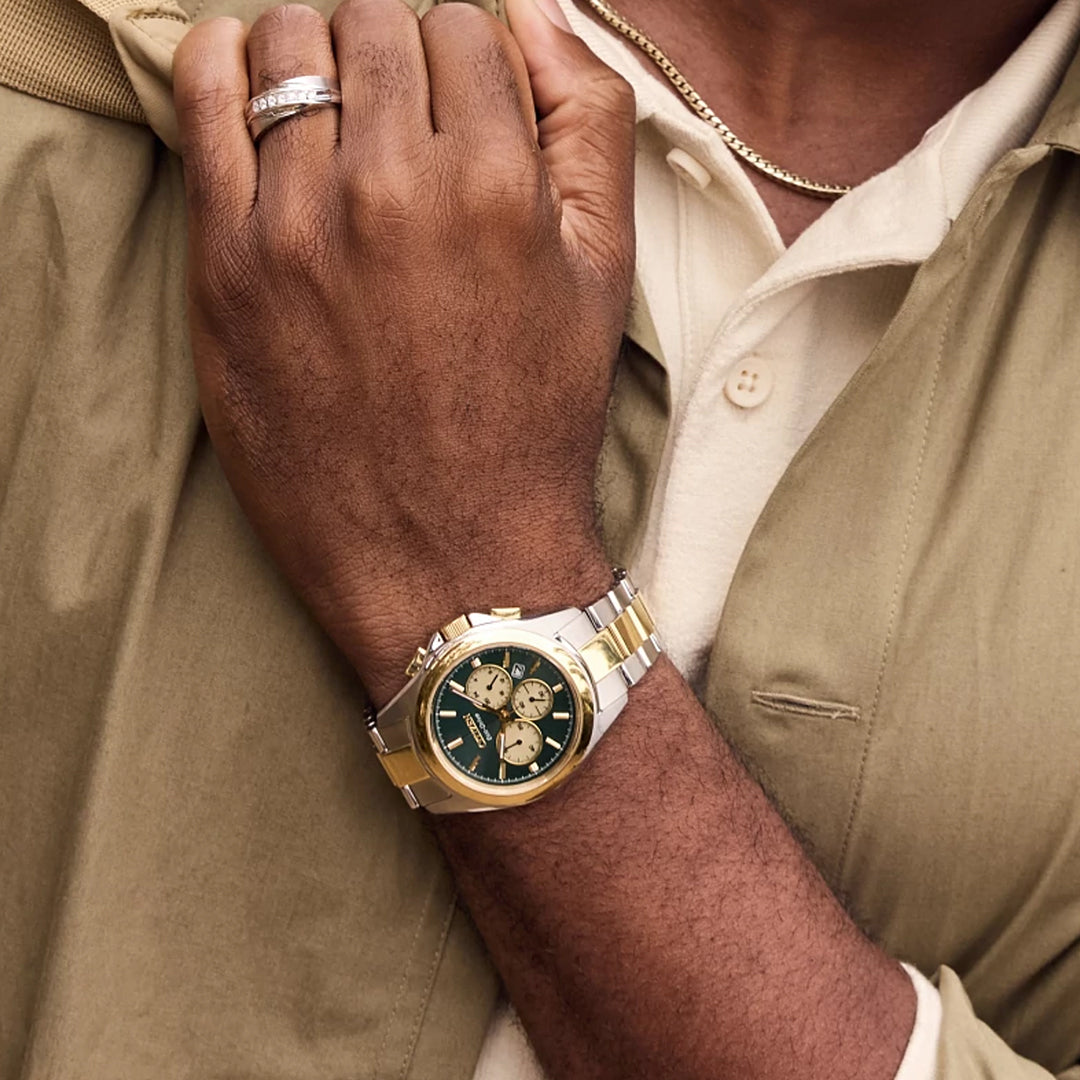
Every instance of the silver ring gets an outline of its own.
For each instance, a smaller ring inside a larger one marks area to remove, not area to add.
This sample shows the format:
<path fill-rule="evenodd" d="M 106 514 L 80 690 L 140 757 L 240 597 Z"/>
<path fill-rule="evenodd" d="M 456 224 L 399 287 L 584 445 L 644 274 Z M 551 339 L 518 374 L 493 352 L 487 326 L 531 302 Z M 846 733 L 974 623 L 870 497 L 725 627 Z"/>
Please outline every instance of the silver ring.
<path fill-rule="evenodd" d="M 339 107 L 342 100 L 339 81 L 317 76 L 300 76 L 287 79 L 250 99 L 245 109 L 245 119 L 252 137 L 256 143 L 274 124 L 297 114 L 324 107 Z"/>

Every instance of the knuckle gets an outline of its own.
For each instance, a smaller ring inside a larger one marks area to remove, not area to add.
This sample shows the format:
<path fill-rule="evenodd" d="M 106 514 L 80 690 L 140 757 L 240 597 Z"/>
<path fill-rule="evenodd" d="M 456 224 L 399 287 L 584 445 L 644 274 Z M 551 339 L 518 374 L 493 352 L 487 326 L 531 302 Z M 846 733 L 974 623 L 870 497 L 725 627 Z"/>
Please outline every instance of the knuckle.
<path fill-rule="evenodd" d="M 527 146 L 501 149 L 498 155 L 480 152 L 469 155 L 458 182 L 467 211 L 472 217 L 497 218 L 510 227 L 532 227 L 532 223 L 543 203 L 546 181 L 535 154 Z"/>
<path fill-rule="evenodd" d="M 279 231 L 271 245 L 269 256 L 270 262 L 276 269 L 275 280 L 283 283 L 310 282 L 318 278 L 320 272 L 326 267 L 329 246 L 321 230 L 305 229 L 291 222 Z"/>
<path fill-rule="evenodd" d="M 174 76 L 178 76 L 186 80 L 194 80 L 204 73 L 206 61 L 223 41 L 230 41 L 244 32 L 244 25 L 240 20 L 229 17 L 217 17 L 196 24 L 186 33 L 177 46 L 174 56 Z"/>
<path fill-rule="evenodd" d="M 211 233 L 203 242 L 198 275 L 193 278 L 192 298 L 196 305 L 211 317 L 224 318 L 247 310 L 255 300 L 258 275 L 258 260 L 250 244 L 228 235 Z"/>
<path fill-rule="evenodd" d="M 330 24 L 336 38 L 342 36 L 347 38 L 359 33 L 364 33 L 375 25 L 385 30 L 387 25 L 397 23 L 404 29 L 418 23 L 418 18 L 412 8 L 403 0 L 343 0 L 332 14 Z"/>
<path fill-rule="evenodd" d="M 356 80 L 364 85 L 366 93 L 384 104 L 395 104 L 403 101 L 415 93 L 415 62 L 408 56 L 408 45 L 419 20 L 415 13 L 401 0 L 345 0 L 330 19 L 338 65 L 349 69 Z"/>
<path fill-rule="evenodd" d="M 456 1 L 436 5 L 427 11 L 421 19 L 421 24 L 426 32 L 457 34 L 463 33 L 472 34 L 491 32 L 493 28 L 501 26 L 496 18 L 473 4 Z"/>
<path fill-rule="evenodd" d="M 218 18 L 196 25 L 182 40 L 177 48 L 174 60 L 174 100 L 181 119 L 196 123 L 219 119 L 235 98 L 234 78 L 236 73 L 221 62 L 223 47 L 243 34 L 244 26 L 238 19 Z"/>
<path fill-rule="evenodd" d="M 506 43 L 498 38 L 489 38 L 484 41 L 476 43 L 470 58 L 470 65 L 492 98 L 503 102 L 507 108 L 517 111 L 520 107 L 517 77 L 506 48 Z"/>
<path fill-rule="evenodd" d="M 494 16 L 472 3 L 452 2 L 432 7 L 420 20 L 426 44 L 451 54 L 462 67 L 461 78 L 481 81 L 484 86 L 500 91 L 510 87 L 516 93 L 516 79 L 509 51 L 516 48 L 509 30 Z"/>
<path fill-rule="evenodd" d="M 605 68 L 594 80 L 590 96 L 597 105 L 615 116 L 630 118 L 634 117 L 636 100 L 633 88 L 627 80 L 609 68 Z"/>
<path fill-rule="evenodd" d="M 385 104 L 390 104 L 405 100 L 415 92 L 410 65 L 401 50 L 388 43 L 361 39 L 338 45 L 339 63 L 349 66 L 363 82 L 367 93 Z"/>
<path fill-rule="evenodd" d="M 287 34 L 313 26 L 319 26 L 325 23 L 322 15 L 315 9 L 305 4 L 297 3 L 280 4 L 265 11 L 256 19 L 251 32 L 257 39 L 269 35 Z"/>
<path fill-rule="evenodd" d="M 386 168 L 360 172 L 349 180 L 349 218 L 352 229 L 368 245 L 390 240 L 395 246 L 412 234 L 425 213 L 422 189 L 413 171 L 407 168 Z"/>
<path fill-rule="evenodd" d="M 330 19 L 330 26 L 336 37 L 339 31 L 352 29 L 358 23 L 366 23 L 365 13 L 369 6 L 367 0 L 343 0 L 333 12 Z"/>
<path fill-rule="evenodd" d="M 329 29 L 323 16 L 313 8 L 303 4 L 287 4 L 272 8 L 260 15 L 252 27 L 248 37 L 248 54 L 252 69 L 254 90 L 265 89 L 284 78 L 304 73 L 311 63 L 301 58 L 302 43 L 308 43 L 306 51 L 310 52 L 311 42 L 329 41 Z M 264 66 L 272 56 L 274 67 Z"/>
<path fill-rule="evenodd" d="M 310 280 L 317 278 L 329 265 L 331 258 L 333 229 L 326 205 L 318 199 L 299 193 L 292 193 L 283 203 L 263 232 L 262 243 L 267 264 L 276 269 L 275 277 L 287 280 L 291 278 Z"/>

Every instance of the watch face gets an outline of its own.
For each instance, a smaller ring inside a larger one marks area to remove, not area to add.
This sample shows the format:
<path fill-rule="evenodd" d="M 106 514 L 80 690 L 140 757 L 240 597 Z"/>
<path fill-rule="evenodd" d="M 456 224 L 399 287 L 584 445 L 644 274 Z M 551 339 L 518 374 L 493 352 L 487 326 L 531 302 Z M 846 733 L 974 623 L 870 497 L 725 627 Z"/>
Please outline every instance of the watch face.
<path fill-rule="evenodd" d="M 461 659 L 436 688 L 432 702 L 431 727 L 433 740 L 459 772 L 471 780 L 510 788 L 544 775 L 573 750 L 578 708 L 568 679 L 548 657 L 530 648 L 518 645 L 482 647 Z"/>

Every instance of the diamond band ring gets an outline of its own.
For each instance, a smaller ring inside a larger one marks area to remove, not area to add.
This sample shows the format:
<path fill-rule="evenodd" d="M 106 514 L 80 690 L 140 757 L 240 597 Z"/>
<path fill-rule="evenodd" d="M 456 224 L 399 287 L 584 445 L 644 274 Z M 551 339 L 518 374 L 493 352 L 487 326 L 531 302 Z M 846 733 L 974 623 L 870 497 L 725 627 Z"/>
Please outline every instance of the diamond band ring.
<path fill-rule="evenodd" d="M 339 82 L 319 76 L 300 76 L 287 79 L 250 99 L 245 109 L 245 118 L 252 137 L 256 142 L 275 124 L 290 117 L 316 108 L 340 106 L 342 100 Z"/>

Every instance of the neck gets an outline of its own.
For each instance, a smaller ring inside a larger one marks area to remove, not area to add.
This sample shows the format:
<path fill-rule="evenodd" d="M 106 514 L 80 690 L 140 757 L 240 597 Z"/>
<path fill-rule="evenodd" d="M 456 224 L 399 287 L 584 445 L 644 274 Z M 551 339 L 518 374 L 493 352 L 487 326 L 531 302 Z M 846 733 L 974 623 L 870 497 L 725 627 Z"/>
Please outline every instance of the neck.
<path fill-rule="evenodd" d="M 918 143 L 928 127 L 995 72 L 1053 5 L 1051 0 L 823 0 L 612 0 L 616 8 L 663 49 L 720 117 L 747 143 L 782 167 L 822 181 L 855 184 L 890 166 Z M 755 176 L 755 181 L 789 240 L 826 208 L 820 201 L 793 195 Z M 786 224 L 780 220 L 785 207 L 795 207 L 794 220 Z"/>

